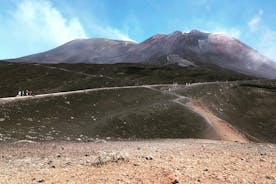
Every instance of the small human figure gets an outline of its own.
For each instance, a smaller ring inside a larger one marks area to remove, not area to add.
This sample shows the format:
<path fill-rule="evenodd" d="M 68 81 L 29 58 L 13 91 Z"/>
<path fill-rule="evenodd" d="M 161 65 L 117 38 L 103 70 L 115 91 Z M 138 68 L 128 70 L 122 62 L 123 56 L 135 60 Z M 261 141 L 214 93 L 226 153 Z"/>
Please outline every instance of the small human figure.
<path fill-rule="evenodd" d="M 29 90 L 29 94 L 31 97 L 33 93 L 32 90 Z"/>
<path fill-rule="evenodd" d="M 18 92 L 17 96 L 21 96 L 21 91 L 18 91 Z"/>
<path fill-rule="evenodd" d="M 21 96 L 25 96 L 25 92 L 24 89 L 21 93 Z"/>
<path fill-rule="evenodd" d="M 28 88 L 25 92 L 26 96 L 29 96 L 29 91 Z"/>

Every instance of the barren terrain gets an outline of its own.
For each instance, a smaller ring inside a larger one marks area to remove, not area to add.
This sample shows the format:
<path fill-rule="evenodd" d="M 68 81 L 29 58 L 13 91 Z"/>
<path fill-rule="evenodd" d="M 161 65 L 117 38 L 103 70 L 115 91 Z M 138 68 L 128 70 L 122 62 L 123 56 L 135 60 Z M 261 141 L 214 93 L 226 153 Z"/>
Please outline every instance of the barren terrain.
<path fill-rule="evenodd" d="M 162 140 L 131 141 L 111 142 L 101 141 L 86 143 L 60 142 L 50 142 L 46 143 L 26 142 L 22 141 L 11 144 L 1 144 L 0 156 L 0 179 L 1 183 L 113 183 L 155 183 L 159 184 L 186 183 L 275 183 L 276 179 L 276 147 L 272 144 L 259 144 L 251 143 L 245 144 L 241 143 L 217 141 L 189 139 L 160 139 Z"/>
<path fill-rule="evenodd" d="M 169 100 L 169 96 L 174 97 L 171 101 L 179 105 L 183 108 L 194 112 L 206 120 L 206 124 L 213 129 L 212 131 L 208 130 L 204 132 L 206 138 L 213 139 L 231 141 L 236 141 L 245 143 L 249 141 L 244 135 L 233 127 L 227 122 L 219 118 L 210 111 L 200 102 L 188 97 L 175 93 L 174 90 L 179 85 L 159 84 L 154 85 L 129 86 L 97 88 L 82 90 L 63 92 L 36 95 L 36 96 L 11 97 L 4 98 L 0 98 L 0 105 L 2 104 L 13 103 L 27 100 L 32 102 L 37 99 L 46 98 L 46 99 L 56 97 L 60 97 L 64 96 L 66 98 L 67 95 L 81 94 L 85 95 L 89 93 L 92 94 L 96 94 L 92 92 L 121 90 L 130 89 L 147 89 L 154 92 L 158 94 L 166 95 Z M 202 83 L 194 83 L 193 86 L 199 85 Z M 181 88 L 187 88 L 184 84 Z M 67 101 L 70 105 L 73 102 Z M 49 113 L 49 116 L 53 116 L 53 114 Z M 33 114 L 32 117 L 26 119 L 33 119 Z M 30 108 L 29 105 L 24 108 Z M 69 118 L 75 118 L 73 115 Z M 4 112 L 4 106 L 2 106 L 3 110 Z M 83 139 L 81 137 L 76 139 Z M 34 105 L 31 102 L 30 105 Z M 27 137 L 32 137 L 31 135 Z M 29 113 L 29 111 L 26 112 Z"/>

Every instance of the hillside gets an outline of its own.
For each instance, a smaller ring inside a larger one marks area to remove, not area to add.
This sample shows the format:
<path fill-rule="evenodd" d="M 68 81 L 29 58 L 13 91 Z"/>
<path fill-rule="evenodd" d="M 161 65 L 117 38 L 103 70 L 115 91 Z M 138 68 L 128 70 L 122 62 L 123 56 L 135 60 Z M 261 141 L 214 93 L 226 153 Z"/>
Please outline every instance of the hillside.
<path fill-rule="evenodd" d="M 218 81 L 251 79 L 254 77 L 250 77 L 211 65 L 207 65 L 203 67 L 195 67 L 191 66 L 187 67 L 182 67 L 175 65 L 165 65 L 129 64 L 100 65 L 92 64 L 53 64 L 55 65 L 39 64 L 17 63 L 0 62 L 0 84 L 1 88 L 0 93 L 0 97 L 15 96 L 19 90 L 32 89 L 35 94 L 48 93 L 63 91 L 67 91 L 102 87 L 121 86 L 151 84 L 171 84 L 175 82 L 181 84 L 196 82 L 213 81 Z"/>
<path fill-rule="evenodd" d="M 203 104 L 213 113 L 222 119 L 225 120 L 247 136 L 250 140 L 257 142 L 276 142 L 276 113 L 275 109 L 276 105 L 276 80 L 254 80 L 252 81 L 244 81 L 225 83 L 201 84 L 192 86 L 185 88 L 180 88 L 175 91 L 178 94 L 184 95 L 195 99 Z"/>
<path fill-rule="evenodd" d="M 23 139 L 39 141 L 52 140 L 81 140 L 85 141 L 92 140 L 96 138 L 106 139 L 107 136 L 113 139 L 124 139 L 167 138 L 208 138 L 207 133 L 212 135 L 212 128 L 200 117 L 190 111 L 190 110 L 172 102 L 175 97 L 171 95 L 165 95 L 157 91 L 141 87 L 136 89 L 116 89 L 95 91 L 82 93 L 41 98 L 34 98 L 7 103 L 0 103 L 1 108 L 0 117 L 5 117 L 1 124 L 1 140 L 10 141 L 22 140 Z"/>
<path fill-rule="evenodd" d="M 58 93 L 37 95 L 33 97 L 17 97 L 0 99 L 1 135 L 1 141 L 32 140 L 38 141 L 55 140 L 67 140 L 86 141 L 98 139 L 127 139 L 170 138 L 202 138 L 246 142 L 250 140 L 256 142 L 270 142 L 275 143 L 275 110 L 275 81 L 254 80 L 246 82 L 214 82 L 196 83 L 189 85 L 154 85 L 128 86 L 104 88 Z"/>
<path fill-rule="evenodd" d="M 81 64 L 37 64 L 0 62 L 0 68 L 1 86 L 0 97 L 15 96 L 18 90 L 27 89 L 32 89 L 37 97 L 21 101 L 19 97 L 14 99 L 20 100 L 7 103 L 0 98 L 1 109 L 0 113 L 1 125 L 1 139 L 8 141 L 25 139 L 38 140 L 86 140 L 109 137 L 113 139 L 160 138 L 203 138 L 229 140 L 237 140 L 235 132 L 240 132 L 249 140 L 259 142 L 276 142 L 275 138 L 276 128 L 274 107 L 276 106 L 275 80 L 252 80 L 254 78 L 222 69 L 212 65 L 181 67 L 177 65 L 160 63 L 152 65 L 146 64 L 123 64 L 103 65 Z M 98 92 L 94 91 L 73 92 L 76 90 L 89 89 L 92 88 L 104 88 Z M 219 132 L 225 129 L 233 133 L 226 136 Z M 61 91 L 70 91 L 62 95 L 50 94 Z M 161 87 L 145 87 L 150 84 L 156 84 Z M 199 106 L 189 106 L 190 101 L 195 104 L 200 102 Z M 39 97 L 42 93 L 49 93 L 49 96 Z M 114 90 L 103 89 L 115 86 Z M 133 88 L 124 88 L 127 86 L 138 86 Z M 228 82 L 215 82 L 217 81 L 230 81 Z M 210 126 L 209 120 L 213 121 Z"/>

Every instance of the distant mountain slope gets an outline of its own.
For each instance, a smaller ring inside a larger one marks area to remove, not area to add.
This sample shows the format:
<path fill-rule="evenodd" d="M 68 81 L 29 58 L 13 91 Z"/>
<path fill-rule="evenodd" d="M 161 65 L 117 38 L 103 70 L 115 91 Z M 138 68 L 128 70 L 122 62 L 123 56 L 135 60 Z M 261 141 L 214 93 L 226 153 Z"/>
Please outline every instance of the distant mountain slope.
<path fill-rule="evenodd" d="M 88 63 L 109 64 L 126 62 L 129 63 L 137 63 L 151 61 L 158 61 L 159 58 L 166 57 L 172 55 L 176 56 L 180 62 L 175 61 L 175 56 L 173 62 L 181 64 L 185 59 L 196 65 L 207 64 L 212 64 L 241 73 L 259 77 L 270 78 L 276 78 L 276 63 L 262 55 L 255 50 L 235 39 L 224 35 L 218 34 L 204 33 L 197 30 L 193 30 L 187 33 L 184 33 L 177 31 L 167 35 L 163 34 L 159 34 L 152 37 L 139 44 L 132 42 L 104 39 L 82 39 L 74 40 L 54 49 L 45 52 L 19 58 L 11 61 L 22 62 L 51 63 Z M 170 58 L 167 62 L 172 62 Z"/>
<path fill-rule="evenodd" d="M 19 59 L 19 61 L 28 61 L 40 63 L 95 63 L 102 64 L 115 63 L 116 61 L 120 61 L 119 57 L 126 55 L 128 50 L 132 46 L 136 44 L 131 42 L 120 41 L 105 39 L 78 39 L 69 42 L 54 49 L 49 51 L 28 56 Z"/>

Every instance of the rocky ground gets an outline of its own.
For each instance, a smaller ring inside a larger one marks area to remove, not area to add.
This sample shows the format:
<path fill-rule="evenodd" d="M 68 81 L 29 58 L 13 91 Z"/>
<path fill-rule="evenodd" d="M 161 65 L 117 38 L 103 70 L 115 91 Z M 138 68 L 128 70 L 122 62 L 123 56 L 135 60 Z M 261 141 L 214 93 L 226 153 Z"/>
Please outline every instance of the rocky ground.
<path fill-rule="evenodd" d="M 21 141 L 13 143 L 1 143 L 0 156 L 0 183 L 152 183 L 164 184 L 189 183 L 276 183 L 276 146 L 273 144 L 267 144 L 243 143 L 220 141 L 185 139 L 178 139 L 170 140 L 165 139 L 161 140 L 107 142 L 105 141 L 89 142 L 48 142 L 42 143 Z"/>

